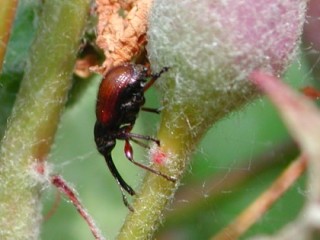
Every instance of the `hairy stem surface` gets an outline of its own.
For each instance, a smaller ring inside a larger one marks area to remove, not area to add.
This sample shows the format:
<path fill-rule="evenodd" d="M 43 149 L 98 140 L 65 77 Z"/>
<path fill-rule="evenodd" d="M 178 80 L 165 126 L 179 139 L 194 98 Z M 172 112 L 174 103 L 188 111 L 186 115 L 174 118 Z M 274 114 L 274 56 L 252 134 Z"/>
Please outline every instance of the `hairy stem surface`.
<path fill-rule="evenodd" d="M 84 30 L 89 8 L 89 0 L 77 0 L 67 1 L 51 0 L 44 3 L 35 40 L 32 46 L 23 80 L 0 148 L 0 239 L 38 239 L 41 218 L 40 213 L 41 206 L 40 199 L 40 182 L 35 178 L 34 169 L 37 163 L 42 163 L 46 158 L 51 146 L 53 139 L 71 82 L 71 77 L 80 38 Z"/>

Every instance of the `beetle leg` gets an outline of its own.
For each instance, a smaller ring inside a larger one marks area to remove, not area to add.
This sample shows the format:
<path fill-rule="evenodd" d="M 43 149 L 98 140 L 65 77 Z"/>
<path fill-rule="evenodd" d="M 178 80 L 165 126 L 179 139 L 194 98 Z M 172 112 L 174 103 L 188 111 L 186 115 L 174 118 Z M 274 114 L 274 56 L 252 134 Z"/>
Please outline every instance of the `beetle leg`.
<path fill-rule="evenodd" d="M 132 162 L 134 164 L 146 170 L 162 177 L 168 180 L 168 181 L 175 182 L 176 180 L 175 178 L 168 176 L 164 174 L 159 171 L 149 167 L 145 165 L 135 161 L 133 158 L 133 150 L 131 145 L 128 138 L 127 140 L 126 138 L 125 142 L 125 146 L 124 148 L 125 154 L 128 160 Z"/>
<path fill-rule="evenodd" d="M 152 113 L 154 113 L 158 114 L 162 111 L 163 107 L 158 108 L 154 108 L 142 107 L 141 110 L 144 111 Z"/>
<path fill-rule="evenodd" d="M 149 149 L 150 149 L 149 145 L 146 144 L 136 139 L 132 138 L 130 138 L 131 141 L 139 145 L 144 148 Z"/>
<path fill-rule="evenodd" d="M 155 142 L 159 147 L 160 145 L 160 141 L 157 139 L 150 136 L 147 136 L 134 133 L 129 132 L 125 132 L 125 138 L 132 139 L 142 139 L 147 141 L 151 141 Z"/>
<path fill-rule="evenodd" d="M 146 92 L 155 82 L 163 73 L 168 71 L 169 69 L 169 67 L 163 67 L 158 73 L 152 74 L 151 75 L 151 80 L 149 82 L 148 81 L 144 87 L 144 92 Z"/>
<path fill-rule="evenodd" d="M 124 140 L 130 139 L 133 140 L 142 139 L 147 141 L 151 141 L 155 142 L 159 147 L 160 145 L 160 141 L 157 139 L 150 136 L 143 135 L 130 132 L 132 130 L 132 126 L 130 125 L 128 126 L 126 126 L 120 129 L 119 133 L 116 136 L 117 139 Z"/>

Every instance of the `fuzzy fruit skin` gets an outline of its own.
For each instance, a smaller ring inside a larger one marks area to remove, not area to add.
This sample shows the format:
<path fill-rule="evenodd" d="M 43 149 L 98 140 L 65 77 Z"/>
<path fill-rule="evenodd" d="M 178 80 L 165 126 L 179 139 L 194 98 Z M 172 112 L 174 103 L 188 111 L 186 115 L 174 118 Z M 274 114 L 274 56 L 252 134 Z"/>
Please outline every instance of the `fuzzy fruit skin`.
<path fill-rule="evenodd" d="M 263 69 L 276 75 L 282 74 L 290 62 L 294 58 L 302 30 L 306 1 L 296 0 L 246 0 L 234 1 L 230 0 L 218 1 L 204 0 L 196 2 L 189 0 L 175 2 L 168 0 L 156 0 L 151 11 L 148 39 L 148 52 L 151 66 L 156 69 L 166 66 L 170 66 L 169 77 L 165 80 L 158 82 L 163 95 L 164 109 L 163 120 L 169 129 L 175 128 L 180 129 L 174 136 L 181 134 L 182 138 L 186 137 L 199 139 L 214 122 L 253 99 L 258 93 L 246 78 L 253 69 Z M 193 133 L 188 136 L 182 131 L 187 131 Z"/>

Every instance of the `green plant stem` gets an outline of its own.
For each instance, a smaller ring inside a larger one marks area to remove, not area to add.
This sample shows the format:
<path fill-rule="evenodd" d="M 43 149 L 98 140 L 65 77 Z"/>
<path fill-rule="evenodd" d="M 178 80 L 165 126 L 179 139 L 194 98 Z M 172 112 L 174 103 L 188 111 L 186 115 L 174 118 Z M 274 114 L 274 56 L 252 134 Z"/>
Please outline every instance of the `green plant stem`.
<path fill-rule="evenodd" d="M 0 72 L 2 71 L 2 67 L 8 41 L 10 36 L 11 28 L 13 24 L 17 7 L 18 1 L 19 0 L 2 0 L 0 6 L 1 4 L 0 11 Z"/>
<path fill-rule="evenodd" d="M 40 212 L 41 208 L 40 195 L 41 182 L 36 177 L 35 167 L 47 158 L 71 82 L 71 77 L 80 39 L 84 30 L 90 6 L 90 0 L 73 0 L 67 1 L 51 0 L 44 3 L 35 40 L 32 46 L 24 77 L 1 145 L 0 156 L 0 239 L 38 239 L 41 220 Z"/>
<path fill-rule="evenodd" d="M 143 182 L 140 190 L 133 206 L 135 212 L 129 213 L 117 239 L 123 240 L 130 239 L 152 239 L 152 237 L 163 217 L 163 214 L 168 204 L 172 199 L 181 178 L 183 174 L 190 155 L 194 147 L 202 137 L 201 133 L 195 138 L 191 131 L 187 131 L 184 129 L 188 129 L 188 122 L 185 117 L 181 116 L 178 118 L 169 111 L 165 109 L 162 113 L 162 118 L 158 135 L 161 145 L 160 149 L 158 150 L 166 156 L 166 164 L 159 169 L 162 172 L 170 176 L 175 176 L 177 180 L 176 184 L 154 174 L 147 174 Z M 153 166 L 155 169 L 157 166 Z"/>

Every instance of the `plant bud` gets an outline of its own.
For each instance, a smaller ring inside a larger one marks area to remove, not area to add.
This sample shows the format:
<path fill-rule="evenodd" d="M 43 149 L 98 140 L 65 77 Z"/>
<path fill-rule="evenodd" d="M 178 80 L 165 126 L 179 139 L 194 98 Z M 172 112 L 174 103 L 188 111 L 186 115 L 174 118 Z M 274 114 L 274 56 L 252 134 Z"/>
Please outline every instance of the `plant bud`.
<path fill-rule="evenodd" d="M 173 138 L 191 139 L 198 140 L 214 122 L 253 99 L 257 94 L 257 90 L 247 79 L 248 75 L 255 69 L 262 69 L 276 75 L 282 74 L 291 61 L 295 56 L 300 40 L 307 1 L 299 0 L 219 0 L 215 1 L 209 0 L 194 1 L 190 0 L 179 1 L 163 0 L 155 0 L 151 12 L 147 48 L 151 65 L 155 72 L 165 66 L 171 67 L 169 71 L 158 83 L 163 95 L 164 108 L 161 128 L 166 127 Z"/>

